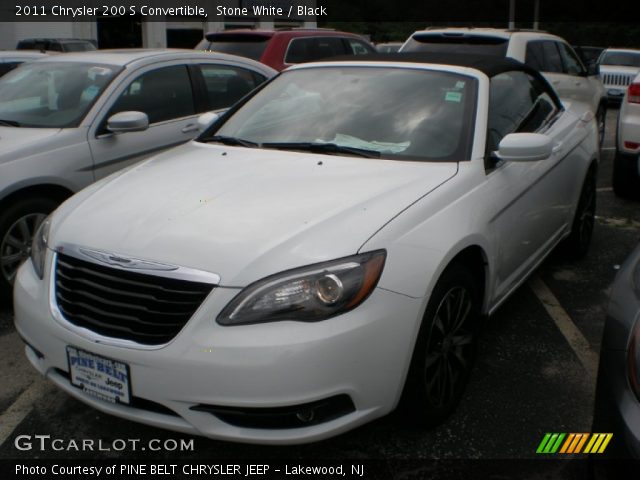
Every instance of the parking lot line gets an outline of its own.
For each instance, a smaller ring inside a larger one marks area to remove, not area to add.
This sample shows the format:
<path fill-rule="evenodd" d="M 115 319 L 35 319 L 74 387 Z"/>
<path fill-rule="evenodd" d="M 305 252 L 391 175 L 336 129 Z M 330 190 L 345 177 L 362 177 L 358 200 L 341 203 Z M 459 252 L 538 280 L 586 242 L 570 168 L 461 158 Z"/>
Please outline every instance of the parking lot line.
<path fill-rule="evenodd" d="M 533 275 L 528 282 L 530 287 L 571 347 L 587 372 L 594 386 L 597 375 L 598 361 L 598 355 L 591 347 L 586 339 L 561 305 L 556 297 L 538 275 Z"/>
<path fill-rule="evenodd" d="M 36 401 L 50 393 L 54 390 L 53 386 L 43 378 L 39 378 L 34 381 L 0 417 L 0 447 L 9 438 L 14 430 L 31 411 Z"/>

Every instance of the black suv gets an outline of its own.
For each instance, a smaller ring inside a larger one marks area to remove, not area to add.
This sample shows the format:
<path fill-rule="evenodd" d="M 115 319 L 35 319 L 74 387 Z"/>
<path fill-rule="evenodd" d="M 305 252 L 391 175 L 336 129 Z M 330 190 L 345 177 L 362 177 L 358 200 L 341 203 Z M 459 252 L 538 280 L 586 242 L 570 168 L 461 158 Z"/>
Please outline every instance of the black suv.
<path fill-rule="evenodd" d="M 33 38 L 19 41 L 16 48 L 18 50 L 36 50 L 43 51 L 66 52 L 73 52 L 92 51 L 97 49 L 95 44 L 91 40 L 64 38 L 66 39 L 43 38 Z"/>

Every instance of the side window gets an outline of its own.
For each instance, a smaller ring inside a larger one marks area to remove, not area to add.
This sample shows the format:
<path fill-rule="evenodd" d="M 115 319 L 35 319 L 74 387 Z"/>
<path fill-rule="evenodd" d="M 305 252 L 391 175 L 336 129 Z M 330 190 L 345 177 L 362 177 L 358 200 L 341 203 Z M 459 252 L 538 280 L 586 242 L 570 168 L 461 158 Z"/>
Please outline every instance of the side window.
<path fill-rule="evenodd" d="M 552 73 L 563 73 L 563 66 L 562 61 L 556 42 L 552 41 L 543 41 L 542 44 L 544 59 L 544 67 L 541 71 Z"/>
<path fill-rule="evenodd" d="M 288 48 L 285 59 L 285 64 L 293 64 L 313 61 L 339 55 L 343 55 L 347 53 L 340 37 L 306 37 L 292 39 Z"/>
<path fill-rule="evenodd" d="M 575 53 L 569 46 L 561 42 L 557 42 L 560 52 L 564 66 L 564 73 L 572 75 L 580 75 L 585 73 L 585 69 Z"/>
<path fill-rule="evenodd" d="M 537 132 L 547 125 L 550 119 L 555 116 L 558 110 L 550 94 L 539 80 L 527 74 L 530 85 L 530 92 L 533 102 L 531 108 L 519 126 L 516 131 L 521 132 Z"/>
<path fill-rule="evenodd" d="M 241 68 L 222 65 L 202 64 L 199 66 L 204 80 L 207 96 L 207 106 L 205 110 L 215 110 L 229 107 L 235 103 L 265 80 L 262 76 Z"/>
<path fill-rule="evenodd" d="M 372 53 L 372 50 L 363 42 L 359 40 L 351 38 L 346 39 L 348 46 L 348 54 L 358 55 L 362 55 Z"/>
<path fill-rule="evenodd" d="M 542 85 L 536 79 L 521 71 L 512 71 L 497 75 L 491 79 L 488 127 L 488 147 L 489 151 L 497 150 L 499 143 L 506 135 L 516 132 L 535 132 L 545 125 L 557 110 L 551 98 Z"/>
<path fill-rule="evenodd" d="M 525 64 L 530 67 L 538 71 L 544 71 L 544 55 L 543 46 L 541 41 L 532 41 L 527 44 L 525 59 Z"/>
<path fill-rule="evenodd" d="M 151 124 L 196 114 L 191 83 L 186 65 L 159 68 L 143 74 L 131 82 L 115 103 L 110 112 L 109 116 L 122 111 L 140 111 L 147 114 Z"/>

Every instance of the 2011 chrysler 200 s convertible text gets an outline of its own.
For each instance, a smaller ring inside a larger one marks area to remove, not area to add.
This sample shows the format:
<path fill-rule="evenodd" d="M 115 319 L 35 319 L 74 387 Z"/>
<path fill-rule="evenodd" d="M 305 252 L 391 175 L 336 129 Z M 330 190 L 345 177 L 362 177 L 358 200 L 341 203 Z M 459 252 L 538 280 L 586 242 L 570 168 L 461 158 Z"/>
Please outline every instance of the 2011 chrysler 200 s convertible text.
<path fill-rule="evenodd" d="M 27 344 L 26 353 L 35 368 L 68 393 L 105 412 L 152 425 L 222 439 L 270 443 L 306 442 L 329 437 L 388 413 L 399 404 L 415 419 L 429 426 L 442 421 L 458 404 L 473 363 L 478 318 L 494 311 L 562 239 L 574 254 L 586 254 L 593 226 L 598 145 L 597 125 L 587 105 L 561 103 L 541 75 L 510 59 L 414 54 L 397 56 L 382 55 L 299 66 L 286 71 L 216 120 L 198 139 L 92 185 L 63 204 L 38 230 L 30 261 L 19 270 L 15 288 L 16 327 Z"/>

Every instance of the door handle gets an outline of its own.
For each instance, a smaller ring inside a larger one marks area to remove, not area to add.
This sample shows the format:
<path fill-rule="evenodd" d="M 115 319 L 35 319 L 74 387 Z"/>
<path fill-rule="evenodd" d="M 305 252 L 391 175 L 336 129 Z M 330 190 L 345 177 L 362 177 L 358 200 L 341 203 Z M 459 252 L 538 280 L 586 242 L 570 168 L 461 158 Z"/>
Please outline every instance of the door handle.
<path fill-rule="evenodd" d="M 198 130 L 198 125 L 196 124 L 189 124 L 182 128 L 181 131 L 183 133 L 189 133 L 194 132 Z"/>
<path fill-rule="evenodd" d="M 561 152 L 561 151 L 563 148 L 563 143 L 561 142 L 559 143 L 557 143 L 552 149 L 552 153 L 556 154 L 557 153 Z"/>

